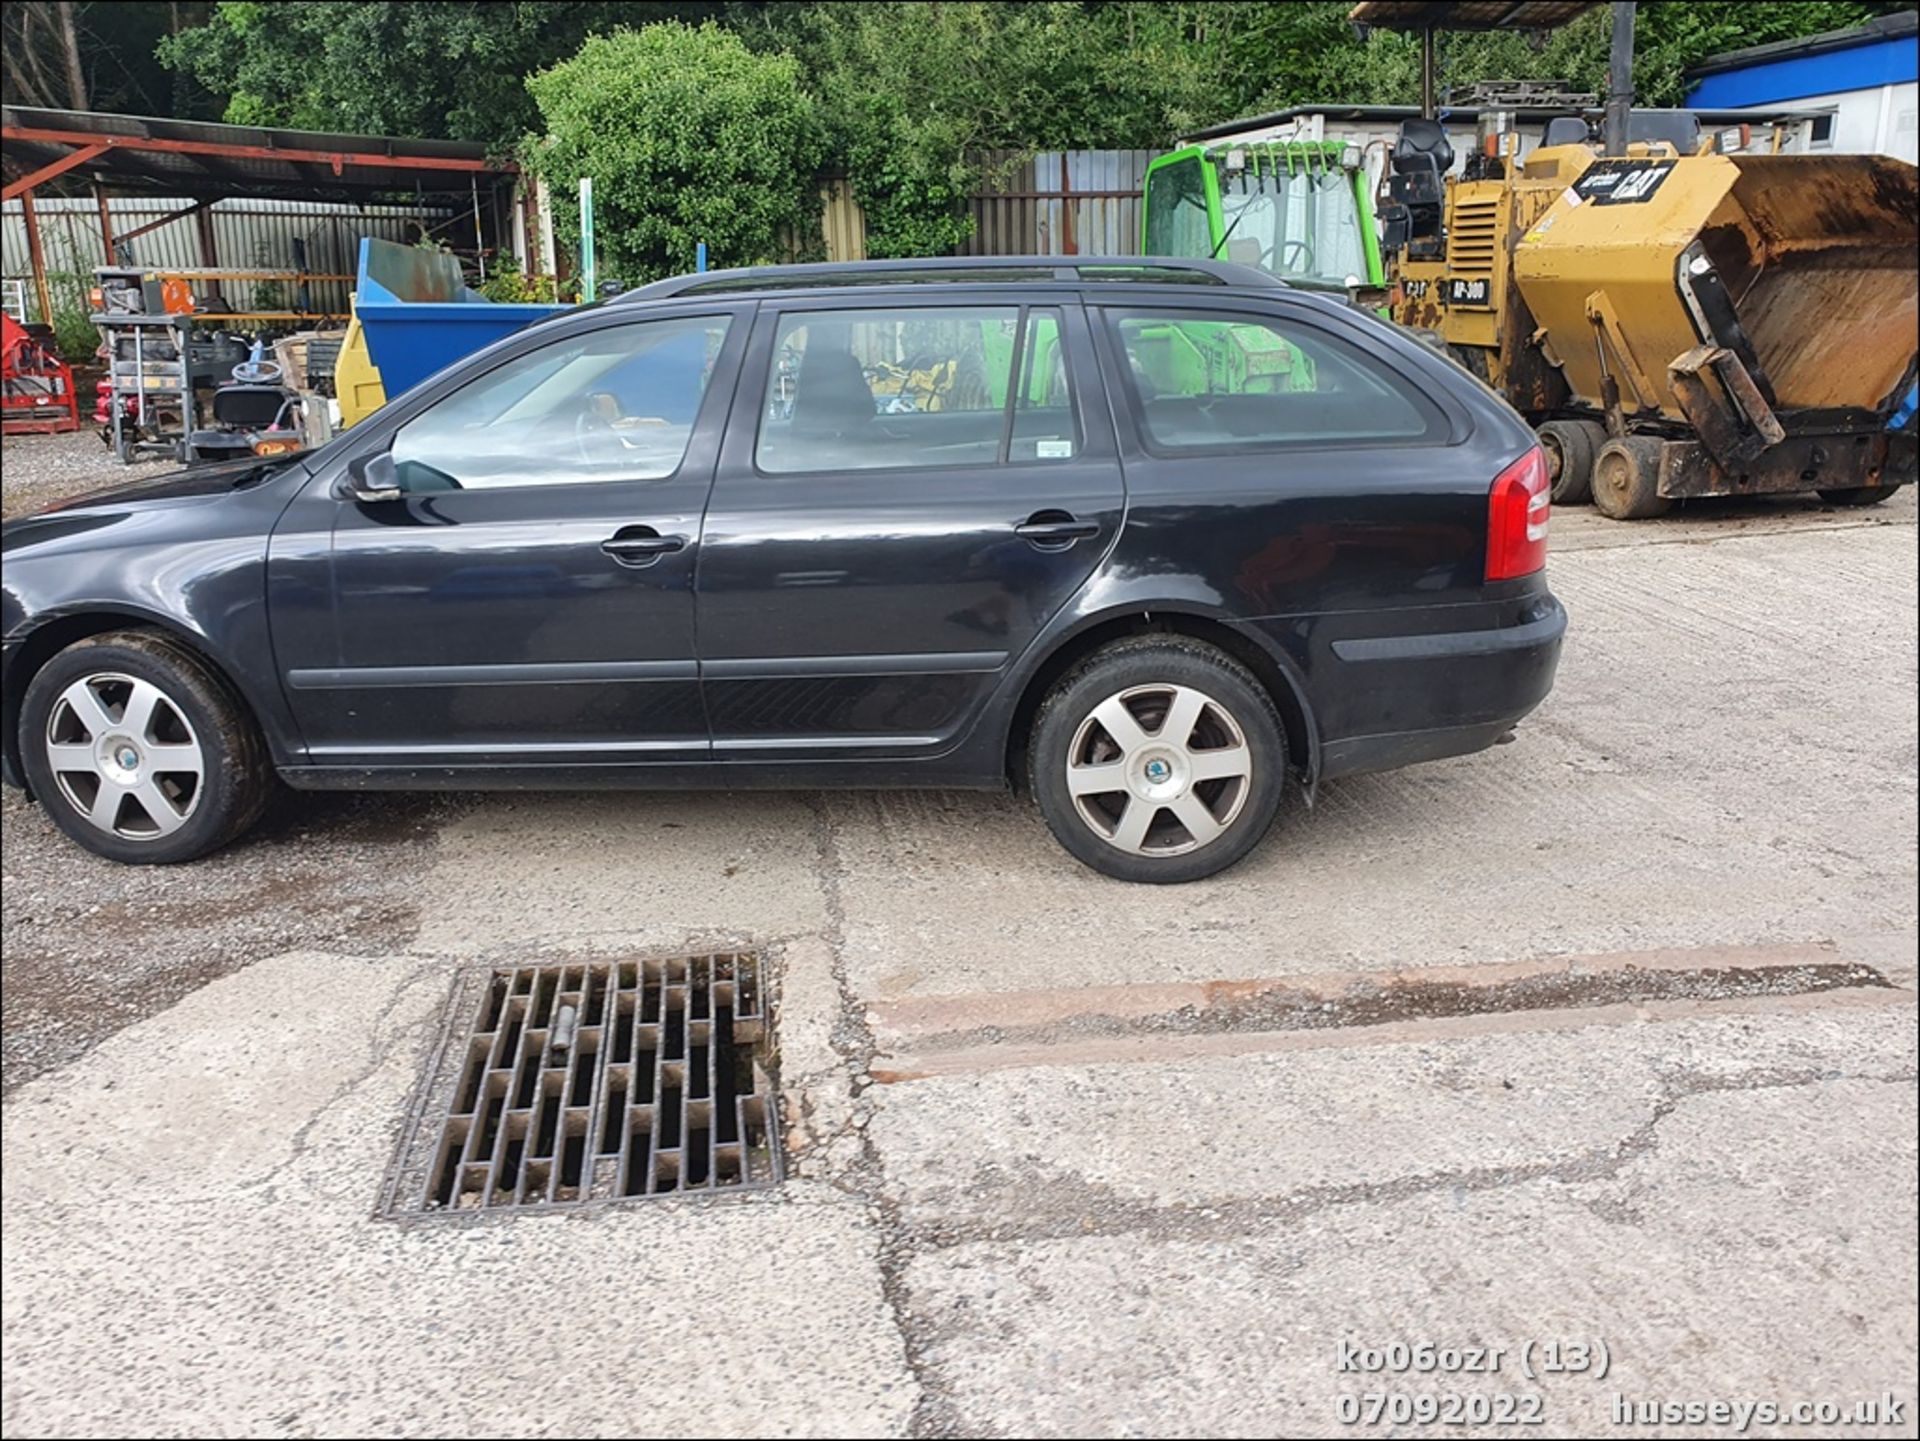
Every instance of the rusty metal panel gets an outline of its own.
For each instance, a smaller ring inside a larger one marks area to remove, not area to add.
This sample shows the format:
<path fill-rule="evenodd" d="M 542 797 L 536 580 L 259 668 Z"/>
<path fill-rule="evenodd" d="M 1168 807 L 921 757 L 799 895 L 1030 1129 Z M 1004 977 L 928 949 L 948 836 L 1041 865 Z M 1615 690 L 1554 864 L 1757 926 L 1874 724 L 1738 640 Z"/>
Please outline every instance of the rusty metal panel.
<path fill-rule="evenodd" d="M 1350 10 L 1348 18 L 1356 24 L 1416 30 L 1430 26 L 1455 30 L 1554 29 L 1570 22 L 1595 7 L 1595 0 L 1470 0 L 1453 0 L 1449 3 L 1434 3 L 1430 0 L 1362 0 Z"/>
<path fill-rule="evenodd" d="M 973 235 L 959 248 L 961 254 L 982 255 L 1062 254 L 1131 256 L 1139 254 L 1142 189 L 1147 166 L 1159 152 L 1150 150 L 1044 151 L 1024 160 L 1015 152 L 986 152 L 972 158 L 983 179 L 966 204 L 975 223 Z"/>
<path fill-rule="evenodd" d="M 1687 499 L 1714 496 L 1799 493 L 1822 489 L 1849 489 L 1913 479 L 1913 437 L 1889 436 L 1884 432 L 1792 437 L 1735 466 L 1719 465 L 1703 444 L 1692 441 L 1667 441 L 1663 446 L 1656 489 L 1663 498 Z"/>

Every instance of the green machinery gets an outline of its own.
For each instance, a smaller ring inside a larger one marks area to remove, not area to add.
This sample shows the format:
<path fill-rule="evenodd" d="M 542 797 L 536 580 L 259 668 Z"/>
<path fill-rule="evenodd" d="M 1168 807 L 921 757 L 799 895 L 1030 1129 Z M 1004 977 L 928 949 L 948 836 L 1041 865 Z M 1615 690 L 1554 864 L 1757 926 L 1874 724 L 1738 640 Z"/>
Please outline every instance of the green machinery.
<path fill-rule="evenodd" d="M 1143 254 L 1220 259 L 1265 269 L 1299 288 L 1339 294 L 1375 307 L 1385 302 L 1384 275 L 1368 180 L 1359 145 L 1341 140 L 1249 141 L 1226 139 L 1186 145 L 1152 161 L 1144 185 Z M 1313 390 L 1315 383 L 1309 358 L 1265 328 L 1185 319 L 1156 327 L 1141 337 L 1140 360 L 1147 381 L 1161 394 L 1201 395 Z"/>
<path fill-rule="evenodd" d="M 1344 293 L 1384 290 L 1384 275 L 1368 177 L 1359 144 L 1340 140 L 1284 141 L 1223 139 L 1187 145 L 1155 159 L 1146 171 L 1142 254 L 1219 259 L 1263 268 L 1298 287 Z"/>

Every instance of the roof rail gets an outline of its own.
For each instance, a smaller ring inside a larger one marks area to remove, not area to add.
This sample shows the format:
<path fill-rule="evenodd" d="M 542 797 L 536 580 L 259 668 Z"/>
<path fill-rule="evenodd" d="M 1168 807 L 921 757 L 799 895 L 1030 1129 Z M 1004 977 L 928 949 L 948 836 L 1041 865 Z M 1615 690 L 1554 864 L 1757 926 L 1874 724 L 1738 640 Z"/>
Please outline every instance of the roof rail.
<path fill-rule="evenodd" d="M 1224 261 L 1168 257 L 993 256 L 815 263 L 737 268 L 674 276 L 621 293 L 612 303 L 653 300 L 685 295 L 772 288 L 823 288 L 892 283 L 972 283 L 986 282 L 1073 283 L 1100 282 L 1193 284 L 1282 289 L 1285 283 L 1267 271 Z"/>

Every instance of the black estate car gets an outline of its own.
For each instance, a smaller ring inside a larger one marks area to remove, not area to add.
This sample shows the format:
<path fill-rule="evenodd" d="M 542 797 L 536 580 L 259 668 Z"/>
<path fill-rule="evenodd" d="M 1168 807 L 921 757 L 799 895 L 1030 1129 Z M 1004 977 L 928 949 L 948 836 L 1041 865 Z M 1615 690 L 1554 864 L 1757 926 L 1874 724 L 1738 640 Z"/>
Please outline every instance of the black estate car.
<path fill-rule="evenodd" d="M 1072 855 L 1130 881 L 1189 881 L 1229 866 L 1262 839 L 1288 786 L 1487 748 L 1544 698 L 1554 675 L 1566 617 L 1545 583 L 1548 474 L 1528 427 L 1466 371 L 1370 315 L 1228 263 L 1030 258 L 783 267 L 683 276 L 542 321 L 451 366 L 322 448 L 272 463 L 228 463 L 106 490 L 6 525 L 1 603 L 5 767 L 83 847 L 124 862 L 186 861 L 236 838 L 261 812 L 276 776 L 298 788 L 1024 786 Z"/>

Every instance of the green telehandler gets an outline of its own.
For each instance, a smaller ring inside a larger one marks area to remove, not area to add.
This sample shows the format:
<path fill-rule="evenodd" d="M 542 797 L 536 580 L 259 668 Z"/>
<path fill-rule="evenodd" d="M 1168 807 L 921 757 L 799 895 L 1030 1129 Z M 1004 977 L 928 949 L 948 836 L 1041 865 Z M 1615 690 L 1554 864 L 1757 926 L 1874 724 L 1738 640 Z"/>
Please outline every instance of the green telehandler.
<path fill-rule="evenodd" d="M 1340 140 L 1221 140 L 1186 145 L 1152 161 L 1145 177 L 1142 254 L 1219 259 L 1263 268 L 1297 287 L 1352 295 L 1366 304 L 1384 300 L 1384 275 L 1369 183 L 1360 145 Z"/>

